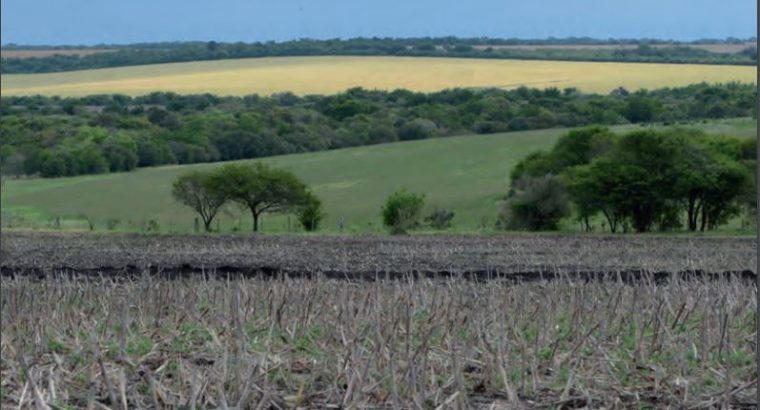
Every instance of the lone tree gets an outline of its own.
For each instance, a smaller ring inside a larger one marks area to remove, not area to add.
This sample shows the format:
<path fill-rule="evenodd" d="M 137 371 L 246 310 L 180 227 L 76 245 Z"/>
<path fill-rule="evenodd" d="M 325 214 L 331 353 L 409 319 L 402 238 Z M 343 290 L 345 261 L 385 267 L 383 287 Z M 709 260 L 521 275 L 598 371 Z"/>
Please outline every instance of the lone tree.
<path fill-rule="evenodd" d="M 212 179 L 209 174 L 198 171 L 193 171 L 182 175 L 175 180 L 172 185 L 172 196 L 179 202 L 195 210 L 201 216 L 206 232 L 211 231 L 211 223 L 218 212 L 226 202 L 226 198 L 217 185 Z"/>
<path fill-rule="evenodd" d="M 259 217 L 265 212 L 276 212 L 295 211 L 308 199 L 308 192 L 305 185 L 298 178 L 288 171 L 272 168 L 262 163 L 258 162 L 251 165 L 241 165 L 233 164 L 227 165 L 214 172 L 211 176 L 215 186 L 219 187 L 225 198 L 241 205 L 250 210 L 253 221 L 253 231 L 257 233 Z"/>

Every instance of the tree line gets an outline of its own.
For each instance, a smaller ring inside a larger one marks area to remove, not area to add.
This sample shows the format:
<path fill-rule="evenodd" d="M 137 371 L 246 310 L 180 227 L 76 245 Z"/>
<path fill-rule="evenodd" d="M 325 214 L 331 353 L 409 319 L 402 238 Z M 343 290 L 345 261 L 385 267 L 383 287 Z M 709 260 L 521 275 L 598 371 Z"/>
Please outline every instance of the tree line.
<path fill-rule="evenodd" d="M 74 55 L 58 54 L 44 57 L 28 58 L 1 58 L 0 63 L 0 73 L 39 73 L 138 65 L 209 60 L 288 56 L 352 55 L 357 56 L 411 56 L 510 59 L 536 59 L 555 60 L 722 64 L 756 65 L 756 47 L 749 46 L 742 53 L 720 53 L 692 47 L 695 42 L 672 42 L 649 39 L 632 40 L 628 39 L 601 40 L 588 38 L 577 38 L 532 40 L 510 39 L 442 37 L 426 38 L 363 38 L 319 40 L 303 39 L 282 42 L 230 43 L 212 41 L 198 42 L 145 43 L 126 45 L 98 45 L 91 48 L 110 50 L 86 55 Z M 605 48 L 560 48 L 569 45 L 634 45 L 638 47 L 624 50 Z M 559 46 L 555 49 L 501 48 L 501 46 L 521 46 L 550 45 Z M 754 40 L 727 39 L 708 41 L 712 43 L 734 43 Z M 4 49 L 23 49 L 23 46 L 5 46 Z"/>
<path fill-rule="evenodd" d="M 657 130 L 639 130 L 620 135 L 614 134 L 606 127 L 596 126 L 571 131 L 559 139 L 551 151 L 535 152 L 519 162 L 510 173 L 511 187 L 498 221 L 507 229 L 556 230 L 564 218 L 574 216 L 586 232 L 593 230 L 591 220 L 597 219 L 602 229 L 612 232 L 629 231 L 642 232 L 679 230 L 702 231 L 714 229 L 743 213 L 754 215 L 757 209 L 755 169 L 757 140 L 709 135 L 697 130 L 677 128 Z"/>
<path fill-rule="evenodd" d="M 0 98 L 0 170 L 6 175 L 36 175 L 54 177 L 128 171 L 139 167 L 235 160 L 473 133 L 490 133 L 600 124 L 605 125 L 658 122 L 668 124 L 718 118 L 755 116 L 756 89 L 753 85 L 732 83 L 720 85 L 697 84 L 685 87 L 632 92 L 620 88 L 607 95 L 581 93 L 575 89 L 535 89 L 522 87 L 514 90 L 487 89 L 483 90 L 453 89 L 430 93 L 419 93 L 406 90 L 374 91 L 356 88 L 331 96 L 297 96 L 289 92 L 270 96 L 221 97 L 209 94 L 184 96 L 171 93 L 154 93 L 139 97 L 119 95 L 96 95 L 78 98 L 32 96 Z"/>

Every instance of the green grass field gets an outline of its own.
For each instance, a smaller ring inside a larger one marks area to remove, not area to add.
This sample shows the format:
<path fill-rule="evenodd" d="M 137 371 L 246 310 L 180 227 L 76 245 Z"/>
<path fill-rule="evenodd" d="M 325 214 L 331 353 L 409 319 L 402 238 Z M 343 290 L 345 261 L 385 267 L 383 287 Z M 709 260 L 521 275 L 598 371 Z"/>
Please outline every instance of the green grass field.
<path fill-rule="evenodd" d="M 453 230 L 461 232 L 492 231 L 501 196 L 508 190 L 508 173 L 517 161 L 534 150 L 549 149 L 565 129 L 556 129 L 486 135 L 471 135 L 266 158 L 265 162 L 291 170 L 308 183 L 323 200 L 328 214 L 323 231 L 337 232 L 343 219 L 345 232 L 381 232 L 379 212 L 383 200 L 396 189 L 403 188 L 426 194 L 428 207 L 439 206 L 456 211 Z M 3 226 L 46 228 L 57 217 L 63 217 L 63 228 L 87 229 L 81 215 L 94 219 L 97 229 L 106 229 L 109 219 L 116 229 L 143 229 L 148 221 L 155 220 L 162 231 L 192 232 L 194 213 L 175 203 L 170 195 L 170 184 L 175 177 L 190 169 L 212 169 L 220 163 L 144 168 L 134 172 L 53 179 L 5 180 L 2 189 Z M 756 134 L 756 120 L 747 119 L 721 121 L 698 125 L 707 131 L 750 137 Z M 231 206 L 228 212 L 219 217 L 221 230 L 228 231 L 239 225 L 242 230 L 250 230 L 250 215 Z M 288 220 L 282 216 L 264 215 L 263 230 L 267 232 L 287 232 Z"/>
<path fill-rule="evenodd" d="M 33 94 L 75 96 L 108 93 L 140 95 L 156 91 L 172 91 L 184 94 L 211 93 L 222 95 L 268 94 L 289 91 L 299 94 L 331 94 L 355 87 L 390 90 L 400 88 L 427 92 L 456 87 L 493 87 L 509 89 L 521 86 L 539 87 L 576 87 L 583 91 L 606 93 L 620 86 L 630 89 L 673 87 L 702 82 L 714 83 L 735 81 L 756 83 L 756 67 L 745 66 L 547 61 L 408 57 L 274 57 L 270 58 L 241 59 L 162 64 L 43 74 L 3 74 L 0 84 L 3 96 Z"/>

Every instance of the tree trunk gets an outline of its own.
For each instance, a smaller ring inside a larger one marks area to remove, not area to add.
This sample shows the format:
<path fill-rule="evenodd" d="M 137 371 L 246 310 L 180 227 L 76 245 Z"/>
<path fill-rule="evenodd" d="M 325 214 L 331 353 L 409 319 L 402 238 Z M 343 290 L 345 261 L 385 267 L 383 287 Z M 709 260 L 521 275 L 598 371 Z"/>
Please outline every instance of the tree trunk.
<path fill-rule="evenodd" d="M 691 232 L 696 230 L 696 220 L 695 199 L 691 197 L 688 200 L 687 218 L 688 220 L 688 228 Z"/>
<path fill-rule="evenodd" d="M 256 212 L 252 210 L 253 226 L 253 232 L 258 232 L 258 223 L 259 213 Z"/>
<path fill-rule="evenodd" d="M 212 219 L 207 219 L 209 220 L 204 219 L 204 223 L 205 231 L 207 232 L 211 232 L 211 225 Z"/>
<path fill-rule="evenodd" d="M 610 213 L 603 209 L 602 212 L 608 222 L 610 227 L 611 233 L 616 233 L 617 225 L 616 217 L 615 219 Z"/>
<path fill-rule="evenodd" d="M 706 227 L 707 221 L 707 208 L 703 206 L 701 216 L 701 221 L 700 232 L 704 232 Z"/>

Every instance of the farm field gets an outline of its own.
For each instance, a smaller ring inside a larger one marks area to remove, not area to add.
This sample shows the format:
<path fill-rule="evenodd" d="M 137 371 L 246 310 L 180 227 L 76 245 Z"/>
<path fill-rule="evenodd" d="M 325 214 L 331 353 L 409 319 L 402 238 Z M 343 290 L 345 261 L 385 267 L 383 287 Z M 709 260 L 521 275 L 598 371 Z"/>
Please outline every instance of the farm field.
<path fill-rule="evenodd" d="M 193 275 L 204 271 L 254 276 L 258 274 L 288 273 L 297 276 L 323 276 L 373 278 L 377 275 L 401 276 L 414 272 L 435 277 L 453 274 L 471 274 L 484 279 L 487 273 L 531 279 L 550 278 L 555 275 L 594 272 L 614 275 L 632 271 L 669 274 L 699 270 L 710 273 L 751 271 L 755 265 L 754 239 L 745 237 L 692 237 L 589 235 L 578 236 L 555 234 L 465 235 L 424 235 L 420 236 L 350 235 L 153 235 L 110 233 L 9 232 L 3 234 L 2 261 L 0 265 L 4 273 L 24 273 L 28 268 L 42 271 L 69 270 L 76 272 L 108 272 L 115 268 L 113 274 L 140 273 L 144 270 Z"/>
<path fill-rule="evenodd" d="M 489 237 L 442 237 L 164 236 L 3 233 L 1 283 L 3 287 L 1 365 L 3 407 L 31 407 L 40 401 L 56 406 L 127 408 L 270 408 L 435 408 L 441 405 L 463 408 L 500 408 L 641 407 L 754 408 L 754 286 L 737 278 L 706 281 L 673 276 L 665 281 L 652 282 L 659 270 L 753 269 L 755 240 L 734 238 L 579 237 L 536 235 Z M 331 269 L 411 272 L 444 266 L 455 272 L 476 268 L 535 269 L 533 282 L 518 284 L 500 278 L 482 282 L 453 276 L 395 280 L 327 280 L 321 273 Z M 227 262 L 249 266 L 266 263 L 275 275 L 297 265 L 316 273 L 311 279 L 280 277 L 276 280 L 231 275 L 220 281 L 198 273 L 172 280 L 141 274 L 150 267 L 197 267 L 200 261 L 210 274 Z M 577 282 L 567 274 L 590 267 L 610 273 L 606 281 Z M 615 280 L 620 269 L 643 269 L 642 277 L 632 284 Z M 101 277 L 107 266 L 135 269 L 135 276 Z M 542 280 L 542 275 L 554 272 L 556 281 Z"/>
<path fill-rule="evenodd" d="M 345 232 L 382 232 L 379 214 L 382 201 L 395 190 L 402 188 L 424 193 L 429 207 L 444 207 L 455 211 L 454 230 L 462 232 L 491 231 L 501 199 L 508 191 L 508 173 L 518 160 L 533 151 L 550 148 L 565 129 L 555 129 L 485 135 L 470 135 L 265 158 L 264 162 L 291 170 L 306 182 L 323 201 L 328 215 L 322 230 L 329 232 L 340 232 L 341 221 Z M 182 166 L 170 166 L 138 169 L 132 172 L 49 179 L 5 180 L 2 190 L 3 227 L 50 227 L 53 218 L 79 219 L 71 228 L 88 229 L 83 217 L 91 218 L 97 229 L 140 229 L 153 219 L 163 232 L 187 232 L 192 230 L 194 213 L 174 202 L 170 194 L 171 180 L 190 169 L 206 170 L 222 165 L 214 163 Z M 756 134 L 756 121 L 749 118 L 698 124 L 705 131 L 750 137 Z M 228 232 L 235 229 L 246 231 L 250 229 L 250 216 L 237 208 L 232 207 L 219 216 L 220 230 Z M 288 232 L 288 218 L 276 215 L 264 215 L 262 228 L 266 232 Z M 296 222 L 292 220 L 290 228 L 295 229 Z"/>
<path fill-rule="evenodd" d="M 171 91 L 184 94 L 211 93 L 222 95 L 270 94 L 289 91 L 300 95 L 336 93 L 354 87 L 389 90 L 403 88 L 418 91 L 433 91 L 456 87 L 492 87 L 510 89 L 522 86 L 539 87 L 576 87 L 583 91 L 606 93 L 621 86 L 630 90 L 680 86 L 701 82 L 713 83 L 734 81 L 752 83 L 756 82 L 756 67 L 703 65 L 497 60 L 450 58 L 399 57 L 274 57 L 266 58 L 226 60 L 151 65 L 43 74 L 6 74 L 0 82 L 3 95 L 28 95 L 32 94 L 74 96 L 109 93 L 140 95 L 156 91 Z"/>
<path fill-rule="evenodd" d="M 0 50 L 0 57 L 5 58 L 29 58 L 46 57 L 56 55 L 71 55 L 84 56 L 99 53 L 116 51 L 111 49 L 105 49 L 85 48 L 81 49 L 71 48 L 66 48 L 64 49 L 11 49 L 13 50 L 4 49 Z"/>

